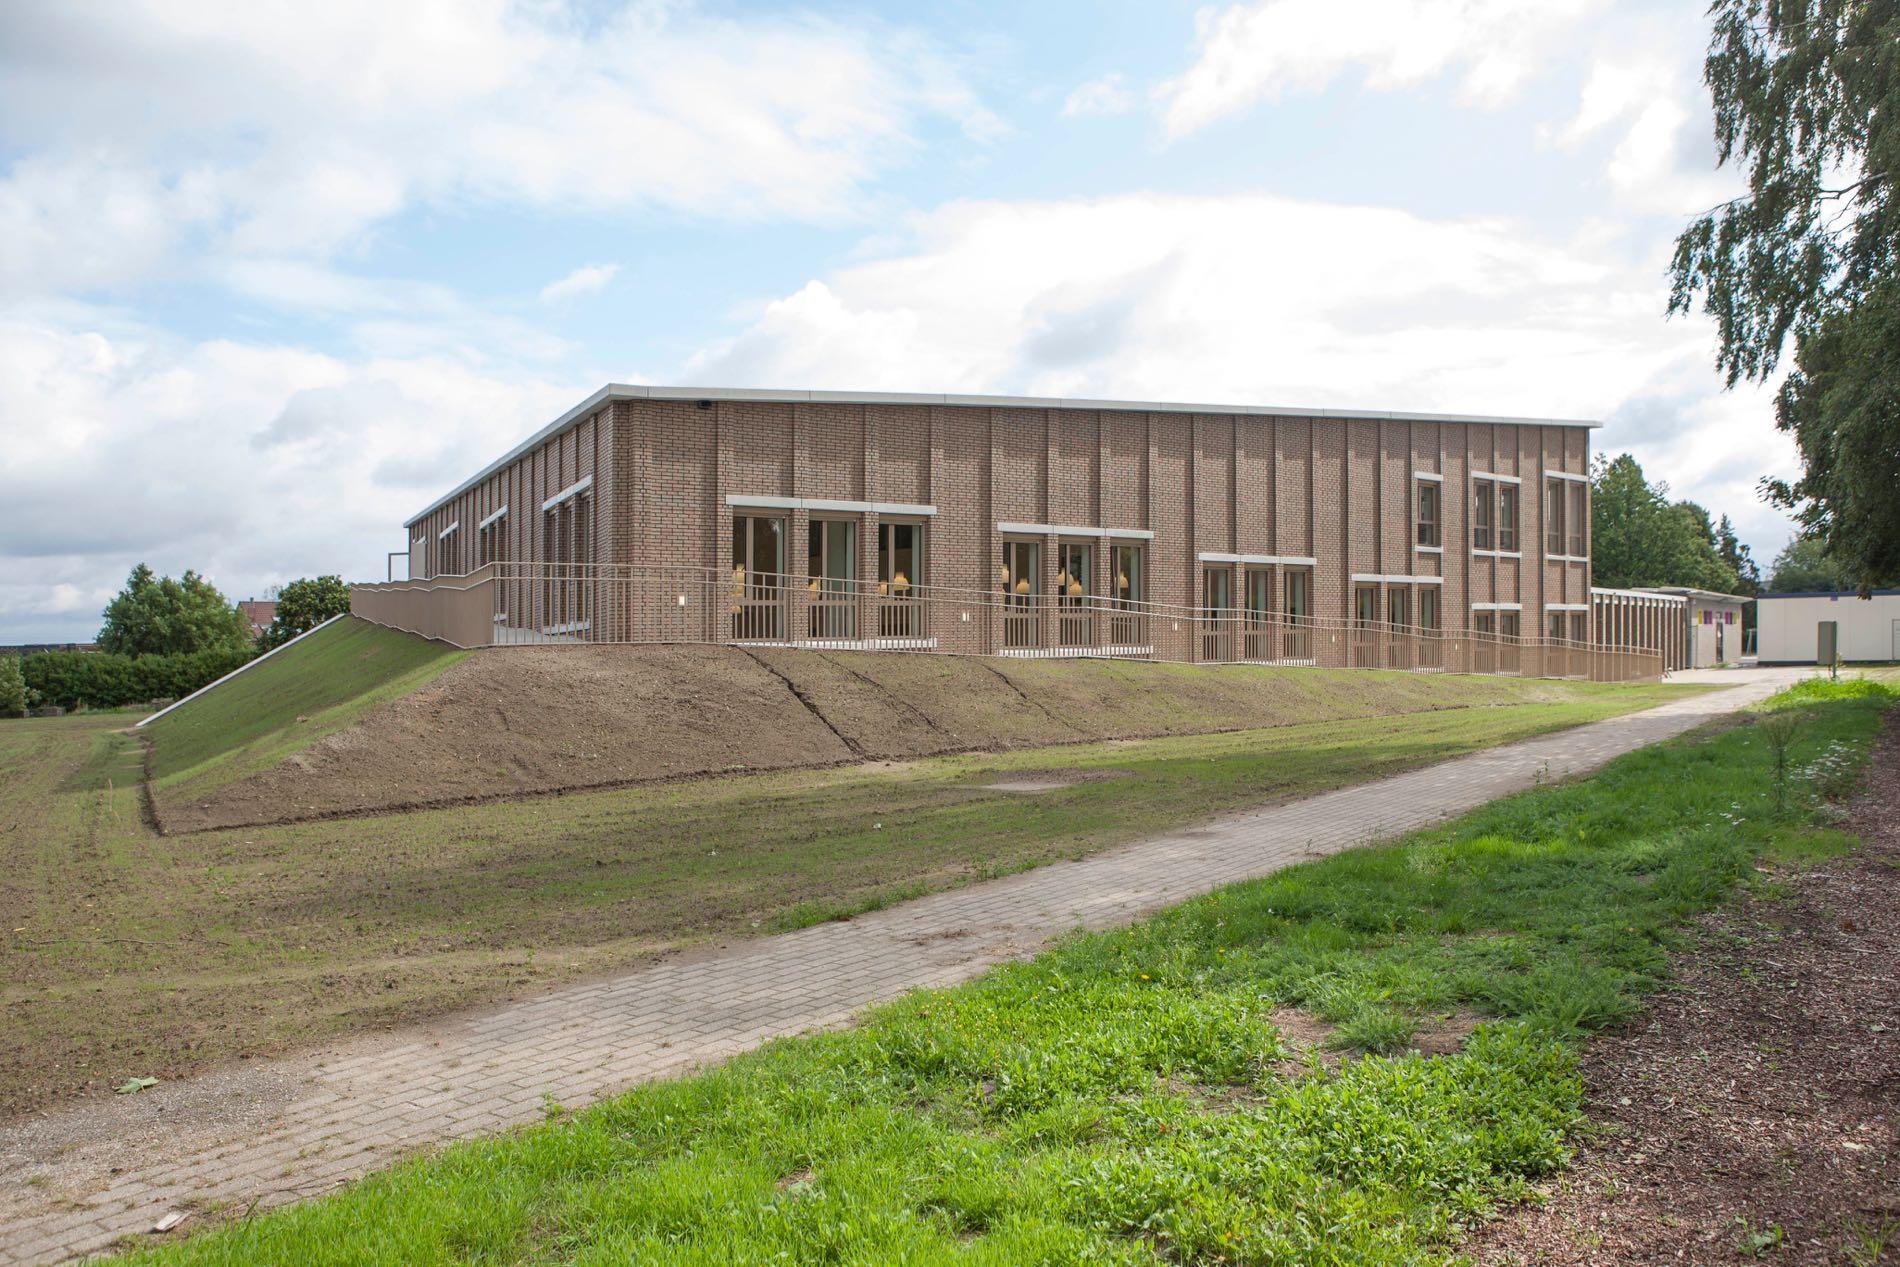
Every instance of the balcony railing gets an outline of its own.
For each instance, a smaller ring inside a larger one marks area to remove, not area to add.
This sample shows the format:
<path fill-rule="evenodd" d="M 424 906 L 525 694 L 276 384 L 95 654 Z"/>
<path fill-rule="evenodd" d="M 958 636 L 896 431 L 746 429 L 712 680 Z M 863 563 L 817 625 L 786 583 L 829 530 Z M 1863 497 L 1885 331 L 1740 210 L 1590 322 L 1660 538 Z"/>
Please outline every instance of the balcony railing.
<path fill-rule="evenodd" d="M 1204 663 L 1260 663 L 1622 680 L 1657 677 L 1662 673 L 1662 655 L 1654 649 L 1616 649 L 1560 640 L 1542 640 L 1236 609 L 1209 609 L 1072 595 L 1056 596 L 909 585 L 897 592 L 878 582 L 706 569 L 492 563 L 465 576 L 354 587 L 353 610 L 365 618 L 466 646 L 675 643 L 741 644 L 1059 658 L 1102 656 Z"/>

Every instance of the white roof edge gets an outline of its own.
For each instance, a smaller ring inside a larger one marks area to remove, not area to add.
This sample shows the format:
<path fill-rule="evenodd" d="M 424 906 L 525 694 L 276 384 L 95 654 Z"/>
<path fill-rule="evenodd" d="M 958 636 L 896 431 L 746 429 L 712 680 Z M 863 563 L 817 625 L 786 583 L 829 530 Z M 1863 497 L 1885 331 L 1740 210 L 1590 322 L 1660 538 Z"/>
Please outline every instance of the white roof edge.
<path fill-rule="evenodd" d="M 608 383 L 404 523 L 407 528 L 610 401 L 628 399 L 830 404 L 895 404 L 1006 408 L 1061 408 L 1105 411 L 1168 412 L 1378 421 L 1410 421 L 1449 424 L 1518 425 L 1599 428 L 1604 424 L 1594 420 L 1303 407 L 936 393 L 864 392 L 813 390 L 667 386 Z"/>

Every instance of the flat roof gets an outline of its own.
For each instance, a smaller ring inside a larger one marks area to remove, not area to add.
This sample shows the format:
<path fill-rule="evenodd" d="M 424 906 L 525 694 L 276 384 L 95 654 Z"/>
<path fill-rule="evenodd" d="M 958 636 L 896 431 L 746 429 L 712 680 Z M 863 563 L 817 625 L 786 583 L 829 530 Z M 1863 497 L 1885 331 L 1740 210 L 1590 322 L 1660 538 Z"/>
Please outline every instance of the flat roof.
<path fill-rule="evenodd" d="M 1744 603 L 1754 601 L 1752 596 L 1738 595 L 1692 587 L 1637 587 L 1648 592 L 1718 600 L 1727 602 Z"/>
<path fill-rule="evenodd" d="M 1523 425 L 1598 428 L 1603 424 L 1592 420 L 1322 408 L 989 395 L 631 385 L 611 383 L 597 391 L 405 522 L 405 529 L 482 482 L 529 451 L 573 425 L 610 400 L 628 399 L 790 403 L 927 405 L 1000 408 L 1057 408 L 1108 411 L 1196 413 L 1359 420 L 1410 421 L 1455 424 Z"/>
<path fill-rule="evenodd" d="M 1766 592 L 1756 597 L 1760 599 L 1796 599 L 1809 598 L 1852 599 L 1859 600 L 1862 596 L 1856 591 L 1836 590 L 1838 591 L 1814 591 Z M 1900 596 L 1900 588 L 1874 588 L 1869 593 L 1868 598 L 1894 596 Z"/>

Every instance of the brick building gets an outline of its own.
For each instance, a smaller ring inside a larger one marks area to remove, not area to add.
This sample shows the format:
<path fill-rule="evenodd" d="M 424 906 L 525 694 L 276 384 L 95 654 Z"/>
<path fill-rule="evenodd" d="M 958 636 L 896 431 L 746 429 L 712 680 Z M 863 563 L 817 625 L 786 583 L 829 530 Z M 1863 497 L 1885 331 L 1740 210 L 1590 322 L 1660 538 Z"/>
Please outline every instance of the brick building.
<path fill-rule="evenodd" d="M 1246 644 L 1248 628 L 1381 629 L 1525 641 L 1592 642 L 1588 491 L 1589 421 L 968 396 L 607 386 L 427 508 L 407 524 L 410 583 L 492 574 L 516 581 L 516 593 L 494 599 L 492 620 L 501 631 L 639 641 L 681 636 L 837 643 L 908 640 L 944 651 L 1107 651 L 1185 659 L 1331 659 L 1296 643 Z M 552 581 L 587 577 L 584 594 L 561 597 Z M 1197 622 L 1196 613 L 1233 613 L 1233 621 Z"/>

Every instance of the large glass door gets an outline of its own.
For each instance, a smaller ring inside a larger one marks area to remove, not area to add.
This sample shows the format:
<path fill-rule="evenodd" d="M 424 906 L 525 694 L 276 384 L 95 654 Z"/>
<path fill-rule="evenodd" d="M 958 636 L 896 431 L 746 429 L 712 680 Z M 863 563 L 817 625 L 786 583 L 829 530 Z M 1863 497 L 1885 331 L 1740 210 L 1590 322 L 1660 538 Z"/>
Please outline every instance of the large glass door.
<path fill-rule="evenodd" d="M 1064 542 L 1058 545 L 1057 597 L 1058 619 L 1058 644 L 1067 647 L 1087 647 L 1093 645 L 1092 601 L 1091 596 L 1093 577 L 1092 561 L 1094 549 L 1086 543 Z"/>
<path fill-rule="evenodd" d="M 1234 627 L 1233 576 L 1229 567 L 1210 567 L 1203 570 L 1204 617 L 1202 624 L 1201 660 L 1223 662 L 1235 659 L 1233 641 Z"/>
<path fill-rule="evenodd" d="M 735 640 L 783 639 L 785 635 L 784 609 L 785 523 L 783 518 L 737 514 L 733 522 L 732 617 Z"/>
<path fill-rule="evenodd" d="M 924 608 L 920 588 L 924 583 L 924 525 L 916 522 L 887 520 L 880 522 L 878 533 L 878 636 L 890 638 L 916 638 L 924 636 Z"/>
<path fill-rule="evenodd" d="M 808 550 L 808 587 L 810 606 L 809 624 L 811 637 L 821 639 L 854 639 L 857 635 L 856 572 L 857 558 L 857 522 L 849 520 L 813 519 L 809 525 Z"/>
<path fill-rule="evenodd" d="M 1112 593 L 1113 614 L 1110 641 L 1116 647 L 1148 646 L 1144 614 L 1141 609 L 1144 596 L 1144 560 L 1142 547 L 1138 545 L 1118 545 L 1113 547 L 1114 575 Z"/>
<path fill-rule="evenodd" d="M 1002 544 L 1000 583 L 1004 598 L 1004 630 L 1003 645 L 1007 648 L 1032 648 L 1040 645 L 1040 546 L 1038 542 L 1005 540 Z"/>
<path fill-rule="evenodd" d="M 1308 569 L 1301 568 L 1286 571 L 1283 575 L 1283 607 L 1286 623 L 1283 659 L 1293 661 L 1306 661 L 1311 659 L 1312 575 Z"/>
<path fill-rule="evenodd" d="M 1244 587 L 1245 609 L 1243 631 L 1243 658 L 1249 660 L 1270 660 L 1275 658 L 1273 646 L 1275 639 L 1273 627 L 1272 602 L 1272 572 L 1265 568 L 1250 568 L 1245 572 Z"/>

